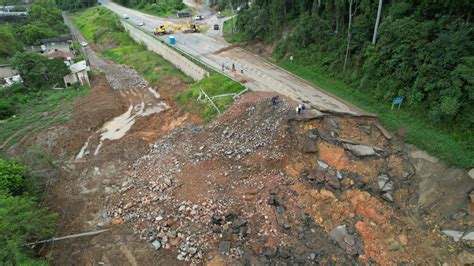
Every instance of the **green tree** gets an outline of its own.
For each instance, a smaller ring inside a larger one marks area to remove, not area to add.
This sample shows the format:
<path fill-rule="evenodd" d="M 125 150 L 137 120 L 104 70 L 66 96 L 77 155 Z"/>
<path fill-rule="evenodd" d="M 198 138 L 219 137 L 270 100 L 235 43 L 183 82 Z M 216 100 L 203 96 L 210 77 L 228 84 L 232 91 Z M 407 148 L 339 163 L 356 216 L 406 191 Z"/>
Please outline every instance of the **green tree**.
<path fill-rule="evenodd" d="M 19 34 L 28 44 L 37 44 L 41 38 L 56 36 L 62 34 L 69 32 L 63 21 L 61 10 L 58 9 L 54 0 L 38 0 L 32 4 L 28 13 L 28 23 L 20 29 Z"/>
<path fill-rule="evenodd" d="M 31 87 L 42 88 L 50 87 L 56 83 L 63 84 L 63 77 L 71 72 L 61 59 L 48 59 L 43 55 L 33 52 L 24 52 L 22 53 L 17 53 L 12 60 L 13 67 L 20 73 L 26 84 Z"/>
<path fill-rule="evenodd" d="M 32 259 L 25 246 L 27 242 L 51 237 L 54 231 L 57 214 L 49 212 L 46 208 L 38 208 L 38 203 L 36 198 L 32 196 L 25 185 L 25 166 L 14 162 L 5 161 L 0 159 L 0 261 L 2 265 L 44 265 L 44 263 L 38 260 Z"/>
<path fill-rule="evenodd" d="M 20 38 L 25 44 L 32 45 L 37 45 L 41 44 L 40 40 L 44 38 L 47 38 L 56 36 L 57 34 L 55 31 L 50 28 L 40 24 L 34 23 L 30 23 L 32 24 L 27 24 L 23 26 L 18 29 L 17 33 Z"/>
<path fill-rule="evenodd" d="M 40 261 L 31 259 L 24 245 L 29 241 L 51 237 L 54 232 L 54 225 L 57 218 L 57 214 L 50 213 L 47 209 L 42 208 L 38 208 L 36 199 L 28 196 L 10 196 L 5 194 L 0 196 L 0 260 L 3 265 L 45 265 Z"/>
<path fill-rule="evenodd" d="M 472 22 L 474 2 L 467 0 L 449 0 L 440 2 L 411 0 L 385 0 L 380 14 L 376 45 L 372 44 L 380 1 L 368 0 L 253 0 L 251 6 L 241 5 L 244 9 L 239 14 L 236 26 L 245 41 L 255 41 L 267 43 L 277 42 L 273 55 L 278 59 L 284 58 L 288 55 L 294 55 L 299 65 L 314 66 L 367 92 L 375 99 L 388 100 L 395 96 L 405 96 L 408 103 L 407 107 L 428 114 L 433 123 L 461 126 L 469 130 L 474 130 L 472 98 L 472 79 L 468 78 L 472 71 L 471 62 L 474 52 L 474 28 Z M 228 6 L 235 5 L 236 0 L 213 0 L 212 4 Z"/>
<path fill-rule="evenodd" d="M 8 57 L 13 56 L 15 52 L 19 47 L 19 46 L 18 42 L 14 33 L 14 30 L 12 26 L 8 24 L 2 24 L 4 25 L 0 25 L 0 57 Z"/>
<path fill-rule="evenodd" d="M 23 191 L 24 185 L 24 177 L 26 169 L 25 167 L 19 164 L 14 162 L 10 162 L 0 159 L 0 194 L 20 195 Z"/>

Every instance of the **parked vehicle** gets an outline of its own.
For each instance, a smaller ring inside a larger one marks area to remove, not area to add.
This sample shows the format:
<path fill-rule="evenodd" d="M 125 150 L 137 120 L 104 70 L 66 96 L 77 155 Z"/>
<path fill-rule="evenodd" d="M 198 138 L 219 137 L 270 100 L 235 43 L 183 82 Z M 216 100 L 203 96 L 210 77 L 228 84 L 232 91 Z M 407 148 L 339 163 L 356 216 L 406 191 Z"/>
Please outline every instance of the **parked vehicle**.
<path fill-rule="evenodd" d="M 197 20 L 203 20 L 204 18 L 204 16 L 202 15 L 197 15 L 197 17 L 196 15 L 194 19 Z"/>
<path fill-rule="evenodd" d="M 127 19 L 129 19 L 129 16 L 126 14 L 124 14 L 124 18 Z"/>
<path fill-rule="evenodd" d="M 146 24 L 143 22 L 138 22 L 137 25 L 139 26 L 143 26 Z"/>
<path fill-rule="evenodd" d="M 188 12 L 178 12 L 177 15 L 178 18 L 186 18 L 190 17 L 190 13 Z"/>
<path fill-rule="evenodd" d="M 218 24 L 214 24 L 213 29 L 215 30 L 219 30 L 219 25 Z"/>
<path fill-rule="evenodd" d="M 83 41 L 82 43 L 81 41 L 81 46 L 84 47 L 85 47 L 89 44 L 88 43 Z"/>

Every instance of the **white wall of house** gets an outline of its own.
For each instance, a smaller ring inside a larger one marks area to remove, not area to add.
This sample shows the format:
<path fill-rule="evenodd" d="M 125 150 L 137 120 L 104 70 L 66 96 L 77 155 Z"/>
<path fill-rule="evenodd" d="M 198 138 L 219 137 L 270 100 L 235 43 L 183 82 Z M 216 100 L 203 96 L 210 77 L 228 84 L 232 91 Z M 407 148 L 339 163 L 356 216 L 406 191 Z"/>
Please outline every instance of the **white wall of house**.
<path fill-rule="evenodd" d="M 74 84 L 79 82 L 82 86 L 86 85 L 90 85 L 90 83 L 86 69 L 76 73 L 72 73 L 68 75 L 64 76 L 64 82 L 66 87 L 68 87 Z"/>

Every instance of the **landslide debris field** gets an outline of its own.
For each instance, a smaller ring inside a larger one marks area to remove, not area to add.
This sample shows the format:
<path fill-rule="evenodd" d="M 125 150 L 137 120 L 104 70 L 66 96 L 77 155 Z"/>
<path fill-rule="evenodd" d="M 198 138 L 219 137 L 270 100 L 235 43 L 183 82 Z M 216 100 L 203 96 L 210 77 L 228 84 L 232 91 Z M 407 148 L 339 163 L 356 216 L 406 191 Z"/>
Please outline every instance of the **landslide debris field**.
<path fill-rule="evenodd" d="M 449 168 L 438 162 L 418 158 L 427 156 L 395 139 L 387 139 L 375 118 L 324 115 L 307 109 L 306 114 L 295 116 L 294 103 L 283 98 L 274 108 L 271 102 L 272 93 L 254 92 L 243 95 L 230 109 L 214 121 L 206 125 L 189 113 L 181 111 L 170 97 L 186 87 L 177 80 L 168 80 L 154 92 L 145 87 L 141 89 L 113 90 L 100 75 L 94 81 L 91 93 L 77 102 L 74 121 L 64 126 L 56 126 L 24 140 L 9 151 L 13 153 L 39 145 L 64 160 L 51 183 L 46 203 L 62 215 L 58 235 L 65 235 L 108 228 L 113 230 L 95 237 L 67 240 L 37 248 L 54 265 L 80 264 L 133 265 L 208 263 L 212 265 L 241 264 L 352 264 L 360 262 L 388 265 L 403 262 L 410 264 L 435 264 L 439 262 L 472 263 L 472 235 L 474 209 L 472 181 L 463 170 Z M 137 113 L 135 124 L 117 123 L 130 129 L 116 138 L 101 138 L 118 117 L 130 117 Z M 152 109 L 165 103 L 169 108 L 145 116 L 141 101 L 145 98 L 154 103 L 144 104 Z M 163 99 L 156 100 L 157 93 L 163 94 Z"/>
<path fill-rule="evenodd" d="M 435 264 L 439 262 L 463 262 L 465 249 L 472 243 L 472 233 L 457 243 L 442 235 L 441 228 L 473 228 L 472 217 L 467 213 L 470 178 L 456 180 L 451 187 L 439 186 L 433 191 L 420 193 L 421 180 L 417 178 L 416 169 L 398 142 L 386 139 L 375 119 L 338 116 L 316 116 L 310 112 L 296 117 L 290 104 L 284 101 L 273 107 L 270 100 L 271 94 L 251 93 L 244 96 L 226 113 L 212 123 L 203 126 L 189 124 L 176 129 L 150 146 L 148 153 L 134 162 L 127 171 L 127 177 L 112 195 L 111 206 L 104 215 L 110 223 L 129 223 L 137 235 L 160 253 L 171 252 L 180 260 L 197 263 L 207 261 L 218 264 L 241 263 L 259 264 L 272 263 L 302 264 L 321 263 L 353 264 L 357 261 L 387 265 L 402 262 L 413 264 Z M 433 184 L 447 182 L 432 177 Z M 436 185 L 426 185 L 432 190 Z"/>
<path fill-rule="evenodd" d="M 157 86 L 150 86 L 134 70 L 99 59 L 89 48 L 90 63 L 103 72 L 93 78 L 91 93 L 75 102 L 73 119 L 67 124 L 54 126 L 23 138 L 5 152 L 13 157 L 39 150 L 52 157 L 53 164 L 37 160 L 31 169 L 47 177 L 45 204 L 58 212 L 60 219 L 56 237 L 108 228 L 112 230 L 93 237 L 76 238 L 37 246 L 35 250 L 53 265 L 156 265 L 198 264 L 221 265 L 235 264 L 258 265 L 354 264 L 359 263 L 390 265 L 402 262 L 412 265 L 463 264 L 474 263 L 474 183 L 465 170 L 451 168 L 384 131 L 376 118 L 330 114 L 308 109 L 303 115 L 295 115 L 296 103 L 281 96 L 278 104 L 273 106 L 270 99 L 276 94 L 267 92 L 250 92 L 237 99 L 232 107 L 212 122 L 205 124 L 197 115 L 187 112 L 175 102 L 176 96 L 190 85 L 175 77 L 166 77 Z"/>

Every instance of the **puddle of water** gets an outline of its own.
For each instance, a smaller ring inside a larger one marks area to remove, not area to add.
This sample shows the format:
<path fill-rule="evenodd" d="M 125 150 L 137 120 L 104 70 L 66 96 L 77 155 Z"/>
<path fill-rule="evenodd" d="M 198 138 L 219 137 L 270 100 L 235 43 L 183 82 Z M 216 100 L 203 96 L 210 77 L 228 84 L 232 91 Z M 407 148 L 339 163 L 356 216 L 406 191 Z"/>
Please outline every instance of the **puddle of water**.
<path fill-rule="evenodd" d="M 103 144 L 103 142 L 101 139 L 100 142 L 98 146 L 97 146 L 95 150 L 94 155 L 95 157 L 99 152 L 99 151 Z"/>
<path fill-rule="evenodd" d="M 77 154 L 76 159 L 82 159 L 86 154 L 86 150 L 89 144 L 89 142 L 92 137 L 92 134 L 87 140 L 84 145 L 81 149 L 79 153 Z"/>
<path fill-rule="evenodd" d="M 131 104 L 126 112 L 120 115 L 105 123 L 96 133 L 100 134 L 100 141 L 93 154 L 97 156 L 105 140 L 116 140 L 122 138 L 131 128 L 134 124 L 137 117 L 143 117 L 148 116 L 152 114 L 158 113 L 168 109 L 169 107 L 165 102 L 161 102 L 151 107 L 145 107 L 145 102 L 142 101 L 139 105 L 135 105 Z M 80 159 L 90 152 L 87 150 L 90 140 L 93 135 L 91 135 L 87 141 L 81 149 L 79 153 L 76 157 L 76 159 Z"/>
<path fill-rule="evenodd" d="M 121 115 L 106 123 L 104 125 L 101 130 L 101 140 L 109 139 L 114 140 L 119 139 L 125 135 L 128 130 L 132 127 L 135 122 L 135 117 L 143 110 L 139 110 L 136 114 L 132 115 L 132 112 L 135 106 L 130 105 L 127 111 Z"/>
<path fill-rule="evenodd" d="M 152 114 L 161 112 L 168 109 L 169 107 L 166 103 L 162 102 L 156 106 L 150 108 L 148 108 L 140 115 L 144 117 Z"/>

